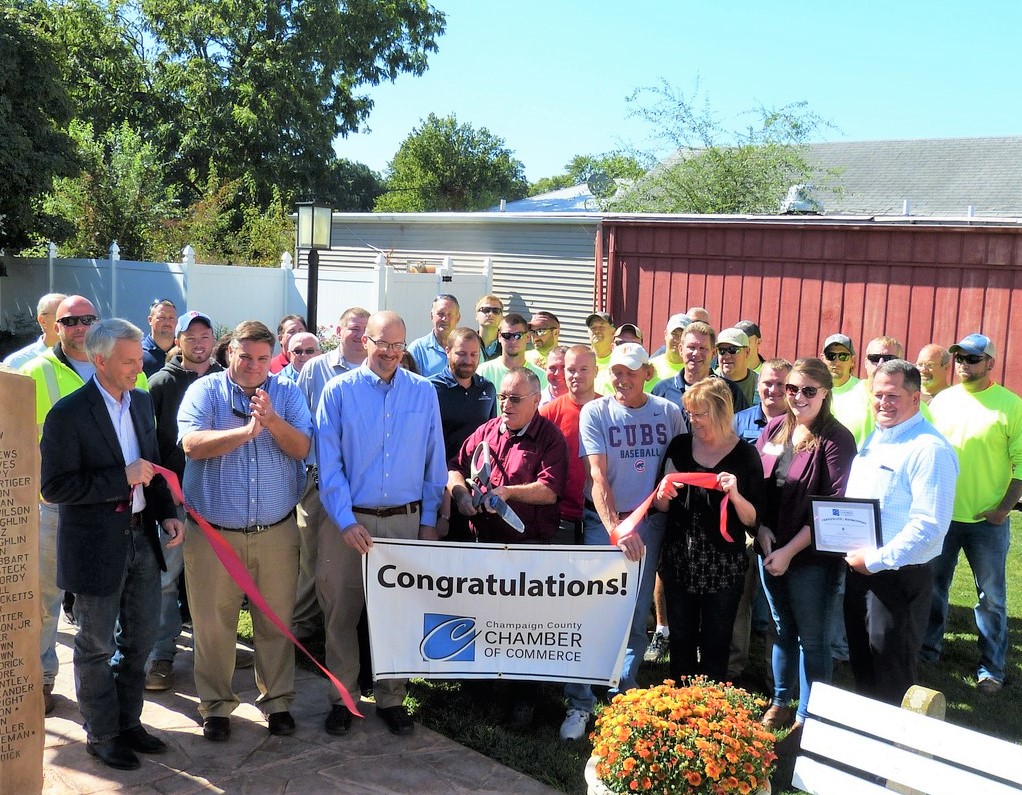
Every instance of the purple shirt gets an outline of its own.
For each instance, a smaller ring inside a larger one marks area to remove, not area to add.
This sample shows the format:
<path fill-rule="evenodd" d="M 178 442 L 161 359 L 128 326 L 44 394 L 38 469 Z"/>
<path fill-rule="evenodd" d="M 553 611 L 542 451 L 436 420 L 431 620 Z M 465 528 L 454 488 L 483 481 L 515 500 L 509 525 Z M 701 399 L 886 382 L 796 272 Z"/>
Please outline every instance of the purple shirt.
<path fill-rule="evenodd" d="M 471 473 L 471 460 L 476 447 L 483 439 L 489 443 L 492 457 L 492 486 L 530 484 L 536 482 L 544 484 L 560 497 L 566 484 L 568 451 L 564 436 L 554 423 L 537 414 L 526 428 L 516 433 L 508 433 L 501 418 L 492 419 L 480 427 L 467 438 L 451 465 L 468 479 Z M 532 543 L 550 541 L 559 526 L 560 504 L 536 505 L 508 500 L 508 504 L 525 524 L 525 533 L 519 533 L 498 515 L 482 511 L 469 519 L 481 541 L 497 543 Z"/>

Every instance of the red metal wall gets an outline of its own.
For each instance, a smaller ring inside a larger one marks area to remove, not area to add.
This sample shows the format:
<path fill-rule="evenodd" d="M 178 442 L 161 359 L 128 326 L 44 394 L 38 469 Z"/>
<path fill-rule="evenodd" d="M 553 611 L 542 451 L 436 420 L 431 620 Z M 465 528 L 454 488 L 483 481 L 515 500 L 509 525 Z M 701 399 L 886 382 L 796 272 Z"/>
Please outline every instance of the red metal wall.
<path fill-rule="evenodd" d="M 681 220 L 605 218 L 601 238 L 607 265 L 606 292 L 597 298 L 618 322 L 636 322 L 654 350 L 661 342 L 667 317 L 697 304 L 708 308 L 717 330 L 743 319 L 757 320 L 763 333 L 762 353 L 793 359 L 800 355 L 819 355 L 823 338 L 839 331 L 851 337 L 860 356 L 868 340 L 885 333 L 901 341 L 911 362 L 922 346 L 933 341 L 947 347 L 969 333 L 981 330 L 995 341 L 997 353 L 996 379 L 1022 394 L 1021 344 L 1008 336 L 1022 308 L 1022 230 L 1011 227 L 930 226 L 905 224 L 843 223 L 822 220 Z"/>

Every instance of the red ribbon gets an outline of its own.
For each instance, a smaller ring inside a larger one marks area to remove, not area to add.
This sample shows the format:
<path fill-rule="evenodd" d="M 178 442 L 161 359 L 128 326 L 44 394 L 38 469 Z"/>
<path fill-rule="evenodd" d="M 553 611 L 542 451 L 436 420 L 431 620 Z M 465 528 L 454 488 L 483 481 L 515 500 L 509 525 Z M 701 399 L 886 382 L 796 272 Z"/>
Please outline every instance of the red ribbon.
<path fill-rule="evenodd" d="M 633 531 L 646 515 L 655 499 L 659 487 L 668 483 L 690 485 L 718 491 L 723 491 L 718 482 L 716 473 L 671 473 L 666 475 L 655 490 L 625 519 L 620 523 L 611 535 L 611 543 L 616 545 L 620 537 Z M 733 539 L 727 528 L 727 507 L 729 503 L 729 495 L 725 492 L 720 504 L 720 533 L 727 542 L 733 543 Z"/>
<path fill-rule="evenodd" d="M 293 634 L 290 629 L 272 610 L 255 584 L 244 563 L 231 546 L 216 529 L 211 526 L 208 521 L 189 506 L 185 501 L 178 477 L 175 472 L 154 464 L 154 471 L 164 477 L 176 499 L 182 504 L 201 530 L 224 568 L 253 604 L 296 646 L 320 669 L 337 689 L 345 705 L 353 715 L 364 717 L 359 711 L 351 695 L 335 676 L 315 658 Z"/>

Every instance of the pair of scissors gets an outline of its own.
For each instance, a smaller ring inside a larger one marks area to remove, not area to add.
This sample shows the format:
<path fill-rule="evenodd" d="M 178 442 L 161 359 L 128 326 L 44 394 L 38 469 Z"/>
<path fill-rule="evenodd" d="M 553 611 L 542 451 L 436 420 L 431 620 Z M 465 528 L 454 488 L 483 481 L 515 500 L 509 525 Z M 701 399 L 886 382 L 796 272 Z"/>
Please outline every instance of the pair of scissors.
<path fill-rule="evenodd" d="M 491 510 L 501 516 L 504 521 L 519 533 L 524 533 L 525 524 L 506 501 L 496 494 L 492 493 L 493 485 L 491 481 L 492 469 L 492 455 L 488 443 L 484 440 L 477 445 L 471 460 L 469 486 L 473 506 L 478 509 L 485 505 Z"/>

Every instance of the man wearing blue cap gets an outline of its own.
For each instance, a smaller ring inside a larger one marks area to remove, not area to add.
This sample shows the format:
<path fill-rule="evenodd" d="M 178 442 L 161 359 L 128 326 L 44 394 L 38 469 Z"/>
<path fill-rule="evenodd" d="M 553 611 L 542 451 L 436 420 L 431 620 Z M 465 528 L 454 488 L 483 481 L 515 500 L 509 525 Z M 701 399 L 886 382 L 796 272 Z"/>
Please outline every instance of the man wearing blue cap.
<path fill-rule="evenodd" d="M 935 662 L 939 659 L 948 609 L 948 592 L 960 552 L 963 548 L 974 575 L 979 602 L 974 609 L 979 638 L 980 659 L 977 674 L 977 690 L 990 696 L 1000 692 L 1005 680 L 1008 633 L 1006 602 L 1006 560 L 1010 538 L 1009 512 L 1022 497 L 1022 398 L 991 380 L 995 359 L 994 343 L 984 334 L 972 333 L 950 348 L 959 383 L 937 395 L 930 404 L 935 427 L 948 439 L 959 457 L 960 473 L 957 481 L 952 521 L 940 556 L 933 561 L 934 583 L 931 611 L 921 654 L 923 661 Z"/>

